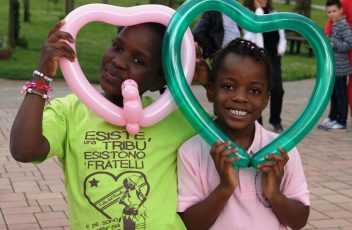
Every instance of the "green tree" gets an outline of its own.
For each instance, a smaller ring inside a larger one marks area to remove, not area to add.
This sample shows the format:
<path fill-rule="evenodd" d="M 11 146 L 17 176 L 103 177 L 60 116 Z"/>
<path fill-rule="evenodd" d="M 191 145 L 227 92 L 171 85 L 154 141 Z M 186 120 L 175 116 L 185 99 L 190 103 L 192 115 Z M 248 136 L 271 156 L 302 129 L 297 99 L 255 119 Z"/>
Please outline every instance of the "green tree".
<path fill-rule="evenodd" d="M 23 0 L 24 8 L 24 22 L 30 22 L 30 1 L 28 0 Z"/>
<path fill-rule="evenodd" d="M 20 5 L 18 1 L 19 0 L 9 0 L 9 25 L 8 29 L 9 45 L 14 48 L 19 37 L 20 28 L 19 21 L 19 11 Z"/>

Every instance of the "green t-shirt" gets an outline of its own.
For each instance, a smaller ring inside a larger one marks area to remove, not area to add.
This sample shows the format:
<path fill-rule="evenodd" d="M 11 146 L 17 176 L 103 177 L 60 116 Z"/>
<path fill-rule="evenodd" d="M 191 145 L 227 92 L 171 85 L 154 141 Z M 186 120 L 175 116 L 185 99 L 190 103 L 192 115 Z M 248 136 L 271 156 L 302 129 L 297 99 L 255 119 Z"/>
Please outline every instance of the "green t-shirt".
<path fill-rule="evenodd" d="M 50 151 L 48 157 L 57 156 L 63 167 L 68 204 L 70 225 L 72 230 L 143 229 L 159 230 L 172 229 L 186 229 L 176 212 L 177 206 L 176 151 L 183 142 L 196 133 L 183 117 L 181 113 L 177 110 L 155 125 L 141 129 L 137 135 L 133 136 L 128 134 L 124 127 L 117 127 L 106 122 L 80 102 L 76 96 L 72 94 L 62 98 L 53 100 L 51 104 L 45 108 L 43 126 L 43 131 L 50 144 Z M 152 99 L 143 97 L 142 102 L 144 106 L 152 103 Z"/>

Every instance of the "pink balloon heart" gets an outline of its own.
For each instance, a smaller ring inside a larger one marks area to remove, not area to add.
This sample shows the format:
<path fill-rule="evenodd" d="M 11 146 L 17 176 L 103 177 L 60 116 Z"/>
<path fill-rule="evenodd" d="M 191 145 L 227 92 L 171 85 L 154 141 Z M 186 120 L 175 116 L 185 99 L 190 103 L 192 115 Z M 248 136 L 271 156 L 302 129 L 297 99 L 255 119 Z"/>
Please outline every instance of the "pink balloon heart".
<path fill-rule="evenodd" d="M 88 4 L 75 9 L 65 19 L 66 22 L 61 30 L 68 32 L 75 38 L 79 30 L 85 25 L 90 22 L 97 21 L 103 22 L 114 25 L 126 26 L 149 22 L 154 22 L 167 25 L 172 16 L 175 11 L 168 7 L 160 5 L 143 5 L 131 7 L 121 7 L 104 4 Z M 68 85 L 84 104 L 109 123 L 119 126 L 126 126 L 126 116 L 122 109 L 109 101 L 96 91 L 94 87 L 89 82 L 82 71 L 77 58 L 72 62 L 62 58 L 59 61 L 60 67 Z M 168 115 L 176 106 L 172 99 L 169 90 L 166 90 L 161 97 L 152 104 L 143 109 L 142 117 L 139 122 L 139 126 L 150 126 L 156 123 Z M 182 42 L 181 54 L 182 56 L 182 64 L 188 84 L 191 84 L 195 66 L 195 52 L 193 36 L 189 28 Z M 74 50 L 75 50 L 75 44 L 70 44 Z"/>

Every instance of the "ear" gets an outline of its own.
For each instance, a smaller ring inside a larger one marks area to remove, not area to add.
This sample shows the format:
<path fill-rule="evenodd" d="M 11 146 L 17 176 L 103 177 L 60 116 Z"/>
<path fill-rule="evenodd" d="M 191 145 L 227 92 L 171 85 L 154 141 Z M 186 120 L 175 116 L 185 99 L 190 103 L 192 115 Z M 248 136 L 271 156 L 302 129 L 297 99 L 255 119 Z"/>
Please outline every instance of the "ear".
<path fill-rule="evenodd" d="M 214 103 L 215 94 L 214 91 L 214 84 L 210 82 L 207 82 L 205 86 L 206 90 L 206 94 L 209 102 Z"/>
<path fill-rule="evenodd" d="M 265 110 L 265 109 L 267 106 L 269 102 L 271 96 L 271 92 L 268 90 L 265 96 L 264 102 L 263 105 L 262 111 Z"/>

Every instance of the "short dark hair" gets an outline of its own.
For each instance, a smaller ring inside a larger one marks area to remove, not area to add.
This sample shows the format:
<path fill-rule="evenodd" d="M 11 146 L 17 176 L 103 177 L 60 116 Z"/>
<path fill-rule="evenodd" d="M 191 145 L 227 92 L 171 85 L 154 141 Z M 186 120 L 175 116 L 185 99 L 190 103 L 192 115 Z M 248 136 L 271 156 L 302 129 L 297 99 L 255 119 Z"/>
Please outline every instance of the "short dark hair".
<path fill-rule="evenodd" d="M 327 0 L 325 5 L 326 7 L 330 6 L 335 5 L 340 9 L 342 8 L 342 4 L 341 4 L 340 0 Z"/>
<path fill-rule="evenodd" d="M 264 64 L 266 71 L 265 75 L 267 79 L 268 85 L 268 90 L 272 89 L 271 88 L 272 82 L 272 68 L 270 56 L 266 50 L 257 46 L 256 44 L 247 40 L 240 38 L 236 38 L 230 42 L 223 48 L 217 52 L 216 52 L 213 60 L 211 64 L 211 69 L 209 75 L 209 81 L 214 83 L 217 74 L 219 70 L 222 66 L 222 62 L 227 55 L 231 53 L 243 56 L 247 56 L 251 57 L 255 60 Z"/>

